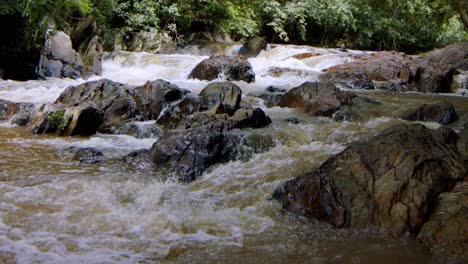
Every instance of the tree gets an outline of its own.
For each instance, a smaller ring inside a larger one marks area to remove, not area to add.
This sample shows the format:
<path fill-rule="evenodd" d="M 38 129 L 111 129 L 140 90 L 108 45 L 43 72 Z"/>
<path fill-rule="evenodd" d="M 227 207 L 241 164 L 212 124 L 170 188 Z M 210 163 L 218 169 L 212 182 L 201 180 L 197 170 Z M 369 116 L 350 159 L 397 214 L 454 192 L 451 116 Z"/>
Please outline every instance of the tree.
<path fill-rule="evenodd" d="M 466 31 L 467 30 L 468 32 L 468 1 L 466 0 L 453 0 L 453 4 L 460 18 L 460 19 L 464 25 Z"/>

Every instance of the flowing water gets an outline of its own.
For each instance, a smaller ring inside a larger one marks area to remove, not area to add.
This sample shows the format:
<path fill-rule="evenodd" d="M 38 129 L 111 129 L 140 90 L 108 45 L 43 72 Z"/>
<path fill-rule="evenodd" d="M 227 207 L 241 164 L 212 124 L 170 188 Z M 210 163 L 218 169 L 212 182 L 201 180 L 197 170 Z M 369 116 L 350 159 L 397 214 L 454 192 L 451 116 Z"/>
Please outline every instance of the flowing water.
<path fill-rule="evenodd" d="M 359 110 L 364 120 L 357 122 L 336 122 L 329 118 L 308 117 L 292 109 L 265 108 L 262 101 L 246 94 L 265 90 L 270 84 L 287 90 L 307 80 L 315 80 L 322 69 L 350 61 L 363 52 L 353 51 L 344 52 L 306 47 L 276 46 L 250 60 L 256 74 L 256 84 L 237 83 L 243 90 L 243 99 L 246 104 L 262 107 L 274 123 L 260 132 L 275 139 L 276 146 L 264 153 L 255 155 L 248 161 L 236 161 L 212 167 L 198 180 L 190 184 L 182 184 L 126 169 L 118 163 L 84 164 L 71 160 L 64 150 L 72 146 L 99 148 L 108 157 L 120 157 L 134 150 L 149 148 L 157 139 L 139 139 L 122 135 L 98 135 L 87 138 L 62 138 L 31 134 L 23 129 L 4 123 L 0 128 L 0 263 L 415 263 L 446 263 L 454 260 L 432 253 L 412 237 L 396 238 L 381 229 L 336 229 L 326 224 L 312 221 L 285 213 L 277 202 L 269 200 L 269 196 L 280 183 L 317 167 L 330 156 L 343 150 L 350 142 L 364 140 L 386 128 L 403 121 L 397 118 L 403 111 L 423 103 L 445 100 L 454 104 L 462 120 L 468 121 L 468 98 L 447 95 L 425 95 L 414 93 L 393 93 L 378 91 L 359 92 L 384 103 Z M 197 94 L 209 83 L 185 78 L 193 67 L 206 57 L 193 49 L 184 54 L 162 55 L 122 52 L 106 56 L 103 66 L 103 78 L 139 86 L 148 80 L 165 79 Z M 84 80 L 53 80 L 43 81 L 14 82 L 0 80 L 0 99 L 41 103 L 52 103 L 68 85 L 76 85 Z M 299 61 L 290 56 L 311 51 L 322 55 Z M 292 68 L 280 76 L 272 76 L 268 71 L 272 67 Z M 291 117 L 299 118 L 299 125 L 284 120 Z M 461 125 L 460 121 L 452 125 L 456 130 Z M 432 128 L 438 124 L 425 123 Z"/>

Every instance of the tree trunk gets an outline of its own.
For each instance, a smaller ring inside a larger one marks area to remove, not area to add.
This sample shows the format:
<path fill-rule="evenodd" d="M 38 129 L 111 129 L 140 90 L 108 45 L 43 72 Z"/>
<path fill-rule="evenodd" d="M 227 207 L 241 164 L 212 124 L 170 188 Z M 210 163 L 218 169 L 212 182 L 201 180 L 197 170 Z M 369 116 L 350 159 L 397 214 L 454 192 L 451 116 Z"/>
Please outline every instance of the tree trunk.
<path fill-rule="evenodd" d="M 458 13 L 463 24 L 464 24 L 465 30 L 468 30 L 468 1 L 464 0 L 454 0 L 454 4 L 457 12 Z"/>

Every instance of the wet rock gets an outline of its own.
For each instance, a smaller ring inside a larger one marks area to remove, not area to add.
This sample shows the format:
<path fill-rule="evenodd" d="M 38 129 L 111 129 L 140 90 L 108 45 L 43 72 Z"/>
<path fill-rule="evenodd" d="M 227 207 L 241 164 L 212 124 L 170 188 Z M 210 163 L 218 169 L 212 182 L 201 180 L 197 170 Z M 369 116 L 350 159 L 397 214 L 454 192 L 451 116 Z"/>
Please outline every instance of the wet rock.
<path fill-rule="evenodd" d="M 139 112 L 137 108 L 137 103 L 133 96 L 135 92 L 131 87 L 119 83 L 104 79 L 96 81 L 89 82 L 73 87 L 73 86 L 66 88 L 55 102 L 53 105 L 67 107 L 73 107 L 82 105 L 86 103 L 93 106 L 98 111 L 104 113 L 102 121 L 102 124 L 107 124 L 118 123 L 136 117 Z"/>
<path fill-rule="evenodd" d="M 285 89 L 277 88 L 279 87 L 270 86 L 264 91 L 266 92 L 256 92 L 250 93 L 247 95 L 263 99 L 264 101 L 264 105 L 267 107 L 272 107 L 277 106 L 282 96 L 286 91 Z"/>
<path fill-rule="evenodd" d="M 468 260 L 468 187 L 468 181 L 458 183 L 450 192 L 443 193 L 438 196 L 435 204 L 435 208 L 428 221 L 423 225 L 417 238 L 421 240 L 430 247 L 440 252 L 453 256 Z"/>
<path fill-rule="evenodd" d="M 82 106 L 67 108 L 64 114 L 64 118 L 69 120 L 68 126 L 64 130 L 63 135 L 68 136 L 73 136 L 77 135 L 82 136 L 89 136 L 94 135 L 102 124 L 105 113 L 98 109 L 93 106 L 87 105 L 80 105 Z"/>
<path fill-rule="evenodd" d="M 284 93 L 288 90 L 284 89 L 278 87 L 272 86 L 270 86 L 266 88 L 266 92 L 273 93 Z"/>
<path fill-rule="evenodd" d="M 129 167 L 137 171 L 142 171 L 146 172 L 154 169 L 154 165 L 151 157 L 151 153 L 148 149 L 143 149 L 141 150 L 134 151 L 130 153 L 122 159 L 124 163 L 125 164 Z"/>
<path fill-rule="evenodd" d="M 200 92 L 199 96 L 202 102 L 202 110 L 208 110 L 212 108 L 217 105 L 218 107 L 222 109 L 225 114 L 231 115 L 238 109 L 240 108 L 240 103 L 241 99 L 242 91 L 238 86 L 232 83 L 228 82 L 214 82 L 209 84 Z"/>
<path fill-rule="evenodd" d="M 456 121 L 458 117 L 454 107 L 451 103 L 443 102 L 438 103 L 430 104 L 425 104 L 417 109 L 416 110 L 412 110 L 402 116 L 402 119 L 413 121 L 435 122 L 439 123 L 443 125 L 447 125 Z"/>
<path fill-rule="evenodd" d="M 155 170 L 163 175 L 168 174 L 177 177 L 179 181 L 188 183 L 200 177 L 206 169 L 215 164 L 229 161 L 249 158 L 255 151 L 264 151 L 264 148 L 259 147 L 258 143 L 263 141 L 257 139 L 249 142 L 254 143 L 252 148 L 247 143 L 244 134 L 239 130 L 233 130 L 229 131 L 224 122 L 212 122 L 207 125 L 195 127 L 185 130 L 172 130 L 167 132 L 158 142 L 154 144 L 150 150 L 152 159 L 155 165 Z"/>
<path fill-rule="evenodd" d="M 198 112 L 201 107 L 201 99 L 188 95 L 181 100 L 173 103 L 165 108 L 165 110 L 161 113 L 156 122 L 157 124 L 162 126 L 167 129 L 174 129 L 179 126 L 188 126 L 189 122 L 188 120 L 191 115 Z"/>
<path fill-rule="evenodd" d="M 156 126 L 155 122 L 128 122 L 121 124 L 113 124 L 99 129 L 101 133 L 110 134 L 116 134 L 127 135 L 132 136 L 136 138 L 159 138 L 162 133 L 161 129 L 157 126 Z"/>
<path fill-rule="evenodd" d="M 163 110 L 186 97 L 190 92 L 190 91 L 180 88 L 175 85 L 163 80 L 158 80 L 146 83 L 142 86 L 135 88 L 135 95 L 138 107 L 143 115 L 144 120 L 157 120 Z"/>
<path fill-rule="evenodd" d="M 352 122 L 361 120 L 362 118 L 355 110 L 350 107 L 342 107 L 332 115 L 332 118 L 336 121 L 348 121 Z"/>
<path fill-rule="evenodd" d="M 86 163 L 91 164 L 98 163 L 104 161 L 104 156 L 102 152 L 96 149 L 92 148 L 82 148 L 72 147 L 67 151 L 74 153 L 73 157 L 72 159 L 80 162 L 81 163 Z"/>
<path fill-rule="evenodd" d="M 293 124 L 300 124 L 301 122 L 299 119 L 294 117 L 291 117 L 284 120 L 287 122 Z"/>
<path fill-rule="evenodd" d="M 312 52 L 304 52 L 306 53 L 302 53 L 291 56 L 296 59 L 301 60 L 309 58 L 319 56 L 323 54 Z"/>
<path fill-rule="evenodd" d="M 404 85 L 403 83 L 394 81 L 372 81 L 374 88 L 376 89 L 388 91 L 397 92 L 405 92 L 409 91 L 409 88 Z"/>
<path fill-rule="evenodd" d="M 267 47 L 267 41 L 262 37 L 254 37 L 248 41 L 243 45 L 239 51 L 239 54 L 246 57 L 256 57 L 261 51 L 266 49 Z"/>
<path fill-rule="evenodd" d="M 20 126 L 26 126 L 29 121 L 31 115 L 35 108 L 34 104 L 21 102 L 19 103 L 8 101 L 9 100 L 0 99 L 0 121 L 9 121 L 13 124 Z"/>
<path fill-rule="evenodd" d="M 284 76 L 293 76 L 303 78 L 309 78 L 313 76 L 317 76 L 315 72 L 301 69 L 297 69 L 285 67 L 270 67 L 265 75 L 274 77 L 278 78 Z"/>
<path fill-rule="evenodd" d="M 339 86 L 351 89 L 372 89 L 375 85 L 371 82 L 376 80 L 379 88 L 401 91 L 407 90 L 428 93 L 435 93 L 450 92 L 450 85 L 454 71 L 449 69 L 443 69 L 437 64 L 417 57 L 395 52 L 381 52 L 374 54 L 372 58 L 361 59 L 353 62 L 335 66 L 325 70 L 325 73 L 318 78 L 323 81 L 329 81 Z M 383 84 L 383 82 L 389 82 L 389 84 Z"/>
<path fill-rule="evenodd" d="M 258 108 L 244 108 L 236 111 L 233 116 L 228 118 L 228 126 L 231 128 L 260 128 L 268 126 L 271 122 L 271 119 L 266 115 L 262 109 Z"/>
<path fill-rule="evenodd" d="M 459 70 L 468 71 L 468 41 L 464 42 L 450 45 L 441 49 L 434 50 L 423 55 L 422 54 L 422 58 L 432 63 L 434 63 L 445 69 L 454 69 Z"/>
<path fill-rule="evenodd" d="M 465 123 L 459 134 L 458 147 L 458 148 L 460 151 L 460 152 L 465 159 L 466 160 L 468 160 L 468 123 Z"/>
<path fill-rule="evenodd" d="M 84 42 L 80 48 L 80 53 L 83 59 L 84 68 L 83 69 L 82 75 L 84 78 L 88 78 L 94 75 L 102 75 L 102 58 L 103 48 L 99 41 L 99 37 L 97 35 L 93 37 L 87 42 Z"/>
<path fill-rule="evenodd" d="M 417 235 L 421 227 L 431 214 L 434 207 L 434 202 L 438 194 L 450 190 L 454 183 L 463 179 L 465 172 L 462 160 L 456 147 L 457 134 L 445 126 L 437 130 L 430 130 L 419 124 L 406 125 L 400 124 L 385 130 L 377 136 L 366 142 L 352 145 L 339 154 L 330 158 L 317 169 L 282 184 L 273 194 L 273 198 L 279 201 L 285 209 L 294 213 L 328 222 L 338 227 L 365 227 L 375 225 L 391 229 L 400 235 L 407 232 Z"/>
<path fill-rule="evenodd" d="M 199 63 L 191 72 L 188 77 L 192 79 L 207 80 L 211 81 L 212 80 L 222 77 L 229 81 L 244 81 L 248 83 L 255 81 L 255 74 L 250 63 L 243 56 L 239 56 L 213 55 Z"/>
<path fill-rule="evenodd" d="M 343 92 L 330 83 L 316 82 L 305 82 L 299 86 L 290 90 L 282 96 L 278 104 L 279 107 L 301 108 L 304 112 L 314 116 L 331 116 L 342 107 L 348 105 L 352 104 L 353 95 Z"/>
<path fill-rule="evenodd" d="M 50 29 L 46 34 L 46 39 L 40 58 L 39 64 L 36 70 L 37 75 L 41 78 L 45 78 L 54 77 L 59 78 L 63 77 L 76 79 L 80 78 L 84 67 L 82 59 L 79 53 L 78 53 L 73 49 L 70 37 L 62 31 L 54 32 Z"/>

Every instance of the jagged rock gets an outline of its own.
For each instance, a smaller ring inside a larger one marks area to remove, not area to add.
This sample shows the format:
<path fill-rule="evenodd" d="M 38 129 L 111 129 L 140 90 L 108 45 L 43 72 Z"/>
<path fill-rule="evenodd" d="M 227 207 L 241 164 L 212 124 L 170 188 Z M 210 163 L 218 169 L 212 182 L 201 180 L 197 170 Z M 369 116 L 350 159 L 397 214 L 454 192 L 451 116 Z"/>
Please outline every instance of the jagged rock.
<path fill-rule="evenodd" d="M 200 92 L 199 96 L 202 102 L 202 110 L 207 110 L 212 109 L 215 105 L 219 109 L 223 109 L 221 113 L 225 113 L 231 115 L 240 108 L 240 106 L 242 91 L 238 86 L 230 82 L 214 82 L 209 84 Z"/>
<path fill-rule="evenodd" d="M 91 164 L 98 163 L 104 161 L 104 156 L 102 152 L 96 149 L 92 148 L 82 148 L 72 147 L 68 149 L 68 151 L 74 153 L 72 159 L 80 162 L 81 163 L 86 163 Z"/>
<path fill-rule="evenodd" d="M 456 121 L 457 121 L 458 117 L 454 107 L 451 103 L 443 102 L 438 103 L 430 104 L 425 104 L 415 110 L 412 110 L 402 116 L 402 119 L 413 121 L 436 122 L 443 125 L 447 125 Z"/>
<path fill-rule="evenodd" d="M 244 57 L 238 56 L 213 55 L 199 63 L 191 72 L 188 77 L 192 79 L 207 80 L 211 81 L 220 77 L 224 78 L 228 81 L 244 81 L 248 83 L 255 81 L 255 74 L 250 63 Z"/>
<path fill-rule="evenodd" d="M 102 124 L 105 113 L 102 111 L 92 106 L 88 105 L 82 105 L 80 106 L 71 108 L 67 108 L 64 114 L 64 118 L 69 118 L 69 123 L 63 134 L 67 136 L 73 136 L 77 135 L 82 136 L 90 136 L 96 133 Z"/>
<path fill-rule="evenodd" d="M 138 103 L 138 106 L 144 114 L 144 120 L 157 120 L 163 110 L 168 107 L 175 102 L 179 101 L 186 97 L 190 92 L 190 91 L 180 88 L 175 85 L 163 80 L 158 80 L 150 82 L 149 81 L 142 86 L 135 88 L 136 95 Z"/>
<path fill-rule="evenodd" d="M 373 81 L 379 82 L 379 88 L 402 91 L 408 90 L 429 93 L 433 93 L 450 92 L 450 85 L 454 71 L 450 69 L 444 69 L 434 62 L 416 57 L 407 55 L 403 53 L 391 52 L 380 52 L 375 54 L 370 58 L 360 59 L 353 62 L 339 65 L 326 69 L 324 74 L 318 78 L 322 81 L 329 81 L 341 87 L 353 89 L 374 89 Z M 390 85 L 382 85 L 382 82 L 390 82 Z"/>
<path fill-rule="evenodd" d="M 188 122 L 187 120 L 192 114 L 196 113 L 200 110 L 201 106 L 201 99 L 188 95 L 181 100 L 176 102 L 165 108 L 165 109 L 157 119 L 156 123 L 163 126 L 168 129 L 174 129 L 180 125 L 184 126 L 188 126 Z"/>
<path fill-rule="evenodd" d="M 229 161 L 249 158 L 253 153 L 263 151 L 267 148 L 271 147 L 272 143 L 263 143 L 270 141 L 257 139 L 250 141 L 246 140 L 246 136 L 238 130 L 229 130 L 225 123 L 215 121 L 206 125 L 190 128 L 186 130 L 172 130 L 167 132 L 158 142 L 154 144 L 150 150 L 152 159 L 155 165 L 155 170 L 162 174 L 168 174 L 176 176 L 182 182 L 190 182 L 200 177 L 206 169 L 215 164 Z"/>
<path fill-rule="evenodd" d="M 80 49 L 80 53 L 83 59 L 84 67 L 82 75 L 85 79 L 94 75 L 102 75 L 102 58 L 103 48 L 99 41 L 99 36 L 94 36 L 87 42 L 83 43 Z"/>
<path fill-rule="evenodd" d="M 305 82 L 299 86 L 290 90 L 282 96 L 278 104 L 281 107 L 299 108 L 307 113 L 314 116 L 331 116 L 340 108 L 347 105 L 351 105 L 354 95 L 343 92 L 330 83 L 316 82 Z"/>
<path fill-rule="evenodd" d="M 250 57 L 256 57 L 261 51 L 266 49 L 267 47 L 267 41 L 262 37 L 254 37 L 248 41 L 243 45 L 239 51 L 239 54 L 243 56 Z"/>
<path fill-rule="evenodd" d="M 279 201 L 285 209 L 294 213 L 328 222 L 338 227 L 364 227 L 375 225 L 392 229 L 398 234 L 409 233 L 418 234 L 421 227 L 431 214 L 434 207 L 434 202 L 439 193 L 449 191 L 455 182 L 462 180 L 465 174 L 463 162 L 456 147 L 457 134 L 452 130 L 443 126 L 437 130 L 430 130 L 419 124 L 406 125 L 400 124 L 385 130 L 377 136 L 366 142 L 352 145 L 339 154 L 327 160 L 317 169 L 284 183 L 274 191 L 273 198 Z"/>
<path fill-rule="evenodd" d="M 12 124 L 20 126 L 26 126 L 29 121 L 31 115 L 35 108 L 34 104 L 28 103 L 22 103 L 24 102 L 17 103 L 2 99 L 0 99 L 0 121 L 6 121 L 10 120 Z"/>
<path fill-rule="evenodd" d="M 46 39 L 44 45 L 36 72 L 40 78 L 45 78 L 54 77 L 58 78 L 62 77 L 75 78 L 73 79 L 80 78 L 84 67 L 82 59 L 79 53 L 78 53 L 73 49 L 70 37 L 61 31 L 55 32 L 48 30 L 46 34 Z"/>
<path fill-rule="evenodd" d="M 75 87 L 71 86 L 66 88 L 55 102 L 54 105 L 61 105 L 65 107 L 72 107 L 81 105 L 85 103 L 93 105 L 98 111 L 102 111 L 104 114 L 102 121 L 103 124 L 107 124 L 118 123 L 135 117 L 139 112 L 137 108 L 137 103 L 133 97 L 135 91 L 128 86 L 105 79 L 96 81 L 88 82 Z"/>
<path fill-rule="evenodd" d="M 440 251 L 448 255 L 459 257 L 468 261 L 468 181 L 457 183 L 451 192 L 442 193 L 438 196 L 435 204 L 435 208 L 428 221 L 423 225 L 417 238 L 421 240 L 430 247 L 440 252 Z"/>

